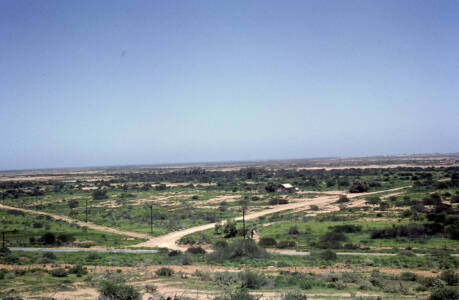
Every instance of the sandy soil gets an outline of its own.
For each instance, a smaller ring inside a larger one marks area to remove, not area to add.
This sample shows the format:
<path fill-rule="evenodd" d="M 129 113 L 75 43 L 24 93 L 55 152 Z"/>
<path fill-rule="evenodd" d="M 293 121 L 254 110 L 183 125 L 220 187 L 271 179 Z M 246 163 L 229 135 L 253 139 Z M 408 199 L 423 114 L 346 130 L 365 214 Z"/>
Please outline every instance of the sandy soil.
<path fill-rule="evenodd" d="M 209 296 L 220 293 L 220 291 L 198 290 L 190 290 L 183 287 L 183 283 L 179 281 L 156 281 L 154 272 L 165 265 L 153 265 L 151 266 L 125 267 L 107 266 L 87 266 L 89 272 L 94 273 L 103 272 L 107 270 L 114 271 L 120 269 L 125 273 L 136 274 L 144 279 L 141 281 L 131 281 L 130 284 L 141 287 L 148 283 L 153 283 L 157 286 L 159 294 L 168 295 L 180 295 L 198 297 L 197 299 L 213 299 Z M 302 272 L 307 273 L 322 274 L 330 272 L 370 272 L 374 270 L 378 270 L 383 273 L 398 274 L 405 272 L 410 272 L 427 277 L 436 277 L 442 270 L 429 270 L 403 269 L 383 267 L 355 267 L 343 264 L 336 264 L 332 266 L 312 267 L 275 267 L 275 266 L 251 268 L 243 268 L 258 271 L 268 272 L 272 274 L 277 274 L 281 271 Z M 57 299 L 95 299 L 98 295 L 97 289 L 76 283 L 75 290 L 50 293 L 45 293 L 32 296 L 53 297 Z M 201 265 L 201 266 L 192 265 L 188 266 L 183 266 L 167 265 L 177 273 L 182 273 L 189 277 L 198 270 L 207 273 L 211 273 L 227 271 L 232 272 L 238 272 L 242 269 L 230 267 Z M 68 268 L 72 265 L 66 265 L 48 264 L 46 265 L 34 265 L 22 266 L 0 265 L 0 268 L 9 269 L 22 269 L 43 268 L 47 270 L 57 268 Z M 331 293 L 308 293 L 308 298 L 311 296 L 323 297 L 327 296 L 340 297 L 346 297 L 350 294 L 341 292 L 335 292 Z M 279 292 L 254 292 L 254 294 L 263 294 L 263 299 L 278 299 Z M 148 294 L 142 299 L 148 299 Z M 358 294 L 363 296 L 368 294 Z"/>
<path fill-rule="evenodd" d="M 303 267 L 280 267 L 276 266 L 260 267 L 246 267 L 243 269 L 248 269 L 256 271 L 267 271 L 276 273 L 280 271 L 287 271 L 310 272 L 316 274 L 321 274 L 329 272 L 370 272 L 374 270 L 379 270 L 380 272 L 387 273 L 400 274 L 404 272 L 412 272 L 423 276 L 432 277 L 437 276 L 442 271 L 438 269 L 426 270 L 404 268 L 384 267 L 367 267 L 355 266 L 338 263 L 331 266 Z M 210 273 L 227 271 L 232 272 L 238 272 L 242 270 L 239 268 L 222 266 L 200 265 L 166 265 L 177 273 L 182 272 L 182 273 L 191 274 L 197 271 L 197 270 Z M 98 266 L 84 265 L 90 273 L 99 272 L 108 270 L 115 271 L 121 269 L 123 273 L 130 272 L 141 272 L 145 274 L 152 274 L 157 270 L 165 266 L 163 265 L 154 265 L 129 267 L 123 266 Z M 23 269 L 27 270 L 37 268 L 42 268 L 48 270 L 59 268 L 69 268 L 73 266 L 69 264 L 45 264 L 23 265 L 10 265 L 0 264 L 0 268 L 10 270 L 19 269 Z"/>

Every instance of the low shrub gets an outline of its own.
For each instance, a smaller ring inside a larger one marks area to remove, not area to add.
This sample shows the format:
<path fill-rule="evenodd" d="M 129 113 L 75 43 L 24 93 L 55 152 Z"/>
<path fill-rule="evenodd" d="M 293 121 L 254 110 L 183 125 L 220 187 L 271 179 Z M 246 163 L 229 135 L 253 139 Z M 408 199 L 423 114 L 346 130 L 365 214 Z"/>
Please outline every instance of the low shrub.
<path fill-rule="evenodd" d="M 179 250 L 172 250 L 168 252 L 168 256 L 171 257 L 178 256 L 182 254 L 183 253 Z"/>
<path fill-rule="evenodd" d="M 325 260 L 336 260 L 337 258 L 337 256 L 335 252 L 329 249 L 323 251 L 315 253 L 313 255 Z"/>
<path fill-rule="evenodd" d="M 287 241 L 283 240 L 285 241 L 279 241 L 276 246 L 277 248 L 281 249 L 293 247 L 296 247 L 296 242 L 294 241 Z"/>
<path fill-rule="evenodd" d="M 310 210 L 313 211 L 318 211 L 319 209 L 320 208 L 316 205 L 310 205 Z"/>
<path fill-rule="evenodd" d="M 284 300 L 307 300 L 307 296 L 306 295 L 296 291 L 292 291 L 294 292 L 288 292 L 282 295 L 281 299 Z"/>
<path fill-rule="evenodd" d="M 184 265 L 191 265 L 193 262 L 193 260 L 191 256 L 187 253 L 186 254 L 182 256 L 181 260 L 181 264 Z"/>
<path fill-rule="evenodd" d="M 259 289 L 260 288 L 264 285 L 266 284 L 266 279 L 264 275 L 262 274 L 247 270 L 239 273 L 239 279 L 241 283 L 241 288 L 255 289 Z"/>
<path fill-rule="evenodd" d="M 74 242 L 75 238 L 72 235 L 68 234 L 61 234 L 57 236 L 57 240 L 62 243 L 70 243 Z"/>
<path fill-rule="evenodd" d="M 8 270 L 4 269 L 0 269 L 0 280 L 4 279 L 6 274 L 8 273 Z"/>
<path fill-rule="evenodd" d="M 54 269 L 48 272 L 54 277 L 65 277 L 69 274 L 68 273 L 64 268 L 56 268 L 58 269 Z"/>
<path fill-rule="evenodd" d="M 441 273 L 439 277 L 442 280 L 448 285 L 452 286 L 457 284 L 459 281 L 459 275 L 455 272 L 451 270 L 446 270 Z"/>
<path fill-rule="evenodd" d="M 339 290 L 342 290 L 346 288 L 347 287 L 346 284 L 345 284 L 341 281 L 337 281 L 335 282 L 331 282 L 326 285 L 328 286 L 326 287 L 335 289 Z"/>
<path fill-rule="evenodd" d="M 343 225 L 331 226 L 327 229 L 329 229 L 336 233 L 353 233 L 360 232 L 362 228 L 362 226 L 358 225 L 347 224 Z"/>
<path fill-rule="evenodd" d="M 148 293 L 152 294 L 156 292 L 157 291 L 157 287 L 153 284 L 146 284 L 145 287 L 145 291 Z"/>
<path fill-rule="evenodd" d="M 56 238 L 54 234 L 51 232 L 46 232 L 39 240 L 39 242 L 46 245 L 50 245 L 55 243 L 56 242 Z"/>
<path fill-rule="evenodd" d="M 192 254 L 204 254 L 207 252 L 201 247 L 191 247 L 189 248 L 188 248 L 186 252 Z"/>
<path fill-rule="evenodd" d="M 228 246 L 228 245 L 227 241 L 223 240 L 220 240 L 216 242 L 215 243 L 213 246 L 214 249 L 224 248 Z"/>
<path fill-rule="evenodd" d="M 169 277 L 173 275 L 175 273 L 174 270 L 171 269 L 167 267 L 163 267 L 159 269 L 155 272 L 158 276 L 164 276 Z"/>
<path fill-rule="evenodd" d="M 316 287 L 315 281 L 310 279 L 305 279 L 301 281 L 299 285 L 301 289 L 307 290 L 312 289 L 315 285 Z"/>
<path fill-rule="evenodd" d="M 362 277 L 359 273 L 351 272 L 344 272 L 340 274 L 340 276 L 341 280 L 345 283 L 356 283 L 360 282 L 363 278 Z"/>
<path fill-rule="evenodd" d="M 254 300 L 258 299 L 254 296 L 249 294 L 247 290 L 245 289 L 239 289 L 229 294 L 222 296 L 218 296 L 213 300 Z"/>
<path fill-rule="evenodd" d="M 276 245 L 277 243 L 275 239 L 270 237 L 261 237 L 258 244 L 263 247 L 277 246 Z"/>
<path fill-rule="evenodd" d="M 123 283 L 116 283 L 108 281 L 105 281 L 100 284 L 99 291 L 101 294 L 100 300 L 134 300 L 141 299 L 141 295 L 134 287 L 127 285 Z"/>
<path fill-rule="evenodd" d="M 216 272 L 214 275 L 214 281 L 218 283 L 216 284 L 223 285 L 231 285 L 237 282 L 238 280 L 238 274 L 231 272 L 226 271 L 224 272 Z"/>
<path fill-rule="evenodd" d="M 288 200 L 283 198 L 272 198 L 269 200 L 269 204 L 272 205 L 277 205 L 288 204 Z"/>
<path fill-rule="evenodd" d="M 290 235 L 296 235 L 300 233 L 297 227 L 298 226 L 293 226 L 289 228 L 288 233 Z"/>
<path fill-rule="evenodd" d="M 350 201 L 350 199 L 345 195 L 341 195 L 337 201 L 335 202 L 338 203 L 346 203 Z"/>
<path fill-rule="evenodd" d="M 86 268 L 81 265 L 76 265 L 69 269 L 69 273 L 71 274 L 75 274 L 79 277 L 88 273 L 87 268 Z"/>
<path fill-rule="evenodd" d="M 416 281 L 417 279 L 417 275 L 415 273 L 409 272 L 403 272 L 400 276 L 400 280 L 405 281 Z"/>
<path fill-rule="evenodd" d="M 446 287 L 445 286 L 445 282 L 440 279 L 435 277 L 419 277 L 418 275 L 418 282 L 422 285 L 428 288 L 433 288 L 433 289 Z"/>
<path fill-rule="evenodd" d="M 196 270 L 194 273 L 194 275 L 200 279 L 200 280 L 205 281 L 211 281 L 212 279 L 212 278 L 209 272 L 199 271 L 201 270 Z"/>
<path fill-rule="evenodd" d="M 54 260 L 56 259 L 56 255 L 54 253 L 50 252 L 47 252 L 43 253 L 43 258 L 45 258 L 50 260 Z"/>
<path fill-rule="evenodd" d="M 443 288 L 438 288 L 433 290 L 428 300 L 455 300 L 459 299 L 459 292 L 457 289 L 450 287 L 445 287 Z"/>
<path fill-rule="evenodd" d="M 211 259 L 234 259 L 247 257 L 252 258 L 269 258 L 269 254 L 262 248 L 257 246 L 255 242 L 251 240 L 236 240 L 230 244 L 226 247 L 216 249 L 209 257 Z"/>
<path fill-rule="evenodd" d="M 332 272 L 323 273 L 321 277 L 323 281 L 328 282 L 335 282 L 339 281 L 339 277 L 338 274 Z"/>

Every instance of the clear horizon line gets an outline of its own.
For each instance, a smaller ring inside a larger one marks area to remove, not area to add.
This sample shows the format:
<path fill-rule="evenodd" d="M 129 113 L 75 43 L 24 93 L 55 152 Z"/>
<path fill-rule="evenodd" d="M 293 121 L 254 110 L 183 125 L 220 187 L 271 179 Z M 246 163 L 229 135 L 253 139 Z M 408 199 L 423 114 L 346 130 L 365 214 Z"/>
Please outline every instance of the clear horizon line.
<path fill-rule="evenodd" d="M 360 156 L 320 156 L 314 157 L 292 158 L 266 159 L 242 160 L 203 161 L 185 162 L 170 163 L 172 162 L 159 163 L 126 164 L 117 165 L 115 164 L 106 165 L 78 166 L 52 167 L 47 167 L 27 169 L 0 169 L 0 173 L 17 172 L 23 171 L 58 170 L 88 169 L 109 168 L 133 167 L 148 166 L 156 167 L 167 166 L 194 165 L 197 164 L 214 164 L 245 163 L 268 162 L 296 161 L 318 159 L 341 159 L 364 158 L 390 157 L 411 156 L 439 156 L 443 155 L 452 156 L 458 156 L 459 152 L 452 152 L 440 153 L 414 153 L 408 154 L 404 153 L 396 154 L 383 154 Z"/>

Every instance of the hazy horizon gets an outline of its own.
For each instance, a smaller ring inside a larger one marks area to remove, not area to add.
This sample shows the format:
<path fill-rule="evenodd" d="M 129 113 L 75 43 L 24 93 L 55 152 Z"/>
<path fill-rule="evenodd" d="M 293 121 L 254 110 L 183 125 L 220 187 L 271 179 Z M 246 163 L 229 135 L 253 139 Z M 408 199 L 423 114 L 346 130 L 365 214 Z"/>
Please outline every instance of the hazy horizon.
<path fill-rule="evenodd" d="M 7 1 L 0 2 L 0 170 L 130 165 L 147 165 L 231 161 L 253 161 L 331 157 L 387 156 L 415 153 L 458 153 L 459 147 L 459 2 L 455 1 L 346 1 L 237 1 L 225 2 L 203 1 Z"/>

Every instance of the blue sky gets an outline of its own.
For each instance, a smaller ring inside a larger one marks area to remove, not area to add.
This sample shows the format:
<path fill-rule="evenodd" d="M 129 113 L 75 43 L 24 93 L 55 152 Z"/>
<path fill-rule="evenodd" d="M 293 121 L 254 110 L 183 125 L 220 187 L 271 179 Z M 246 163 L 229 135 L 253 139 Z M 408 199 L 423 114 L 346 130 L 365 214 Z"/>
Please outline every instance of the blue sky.
<path fill-rule="evenodd" d="M 40 1 L 2 0 L 0 7 L 0 170 L 32 168 L 270 159 L 415 153 L 459 152 L 459 1 L 111 1 Z"/>

